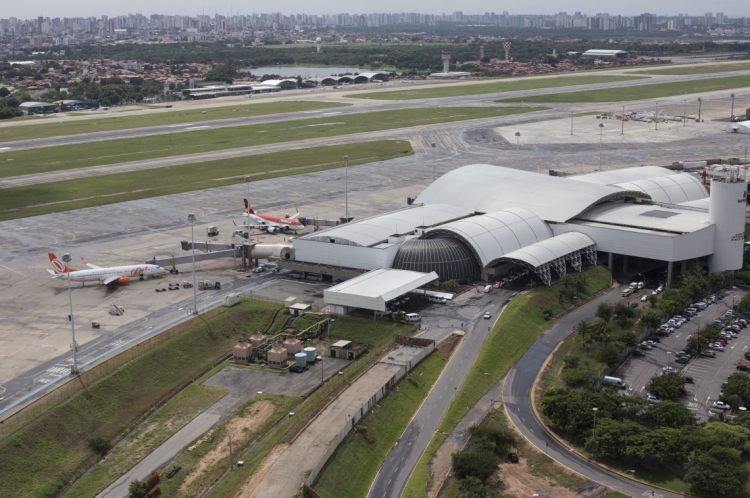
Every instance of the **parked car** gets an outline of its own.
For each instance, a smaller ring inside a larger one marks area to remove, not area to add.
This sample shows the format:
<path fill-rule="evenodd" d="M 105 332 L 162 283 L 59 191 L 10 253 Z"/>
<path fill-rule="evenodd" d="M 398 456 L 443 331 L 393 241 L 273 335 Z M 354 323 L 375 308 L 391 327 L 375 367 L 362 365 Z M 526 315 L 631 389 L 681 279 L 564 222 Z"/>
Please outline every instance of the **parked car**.
<path fill-rule="evenodd" d="M 513 452 L 509 454 L 509 459 L 511 462 L 512 463 L 518 463 L 519 461 L 519 459 L 517 453 Z"/>
<path fill-rule="evenodd" d="M 704 350 L 699 353 L 699 356 L 715 358 L 715 353 L 714 351 L 710 351 Z"/>
<path fill-rule="evenodd" d="M 656 332 L 657 337 L 658 336 L 665 337 L 669 336 L 669 335 L 668 331 L 661 329 Z"/>
<path fill-rule="evenodd" d="M 661 402 L 661 399 L 657 398 L 657 397 L 650 394 L 648 394 L 646 399 L 647 399 L 648 402 L 654 403 Z"/>
<path fill-rule="evenodd" d="M 714 343 L 710 345 L 709 344 L 709 348 L 713 350 L 722 351 L 724 350 L 724 346 L 719 343 Z"/>
<path fill-rule="evenodd" d="M 726 410 L 730 410 L 731 406 L 722 401 L 717 401 L 713 403 L 713 408 L 715 409 Z"/>
<path fill-rule="evenodd" d="M 675 359 L 675 363 L 681 364 L 685 364 L 689 363 L 690 359 L 687 357 L 679 357 Z"/>
<path fill-rule="evenodd" d="M 645 357 L 646 355 L 646 353 L 641 350 L 637 349 L 634 349 L 632 353 L 633 356 L 641 357 Z"/>
<path fill-rule="evenodd" d="M 744 364 L 740 364 L 736 366 L 736 370 L 743 371 L 747 372 L 750 371 L 750 366 Z"/>
<path fill-rule="evenodd" d="M 663 371 L 669 373 L 676 373 L 677 371 L 674 367 L 668 366 L 666 366 L 662 368 Z"/>

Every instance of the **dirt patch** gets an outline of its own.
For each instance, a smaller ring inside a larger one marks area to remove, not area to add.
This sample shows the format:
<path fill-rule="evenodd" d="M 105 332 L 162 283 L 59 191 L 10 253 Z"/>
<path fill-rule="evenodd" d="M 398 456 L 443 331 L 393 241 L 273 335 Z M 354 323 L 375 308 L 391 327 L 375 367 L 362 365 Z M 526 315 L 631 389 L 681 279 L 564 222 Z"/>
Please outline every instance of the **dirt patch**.
<path fill-rule="evenodd" d="M 461 337 L 456 336 L 452 336 L 452 337 L 442 344 L 438 349 L 439 353 L 446 358 L 450 359 L 450 358 L 457 347 L 460 343 Z"/>
<path fill-rule="evenodd" d="M 250 494 L 250 492 L 258 487 L 266 474 L 283 453 L 285 449 L 290 445 L 287 444 L 280 444 L 264 459 L 250 478 L 242 488 L 240 492 L 236 496 L 246 496 Z"/>
<path fill-rule="evenodd" d="M 365 429 L 361 429 L 357 430 L 355 429 L 356 433 L 357 433 L 367 441 L 370 445 L 374 445 L 375 444 L 375 440 L 373 436 Z"/>
<path fill-rule="evenodd" d="M 232 434 L 233 440 L 239 442 L 244 440 L 262 425 L 268 418 L 272 416 L 275 410 L 274 404 L 268 400 L 261 400 L 251 405 L 246 411 L 250 411 L 248 415 L 234 417 L 229 420 L 226 427 L 226 432 Z M 180 489 L 180 494 L 184 494 L 192 483 L 203 473 L 208 469 L 214 466 L 219 461 L 229 455 L 229 445 L 219 442 L 216 447 L 204 455 L 199 461 L 191 473 L 187 476 Z"/>
<path fill-rule="evenodd" d="M 537 495 L 541 498 L 581 498 L 581 495 L 573 491 L 551 482 L 548 478 L 532 474 L 527 459 L 521 458 L 518 464 L 503 464 L 499 473 L 500 482 L 497 488 L 501 493 L 519 497 L 524 496 L 533 496 Z"/>
<path fill-rule="evenodd" d="M 426 492 L 428 498 L 434 498 L 438 496 L 438 492 L 447 488 L 443 484 L 452 468 L 451 454 L 459 451 L 460 449 L 456 443 L 456 439 L 452 438 L 448 438 L 440 446 L 431 460 L 429 466 L 431 479 Z"/>

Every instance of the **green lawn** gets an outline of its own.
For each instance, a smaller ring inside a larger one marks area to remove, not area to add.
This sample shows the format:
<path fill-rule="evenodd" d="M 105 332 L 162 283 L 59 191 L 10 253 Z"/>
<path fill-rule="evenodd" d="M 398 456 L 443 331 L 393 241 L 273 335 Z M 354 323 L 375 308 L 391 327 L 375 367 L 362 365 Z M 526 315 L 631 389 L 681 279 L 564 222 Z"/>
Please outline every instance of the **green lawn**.
<path fill-rule="evenodd" d="M 107 457 L 99 462 L 87 473 L 66 493 L 67 498 L 95 496 L 136 464 L 184 426 L 225 394 L 226 390 L 200 384 L 222 367 L 223 365 L 201 377 L 162 406 L 144 423 L 131 433 L 110 452 Z"/>
<path fill-rule="evenodd" d="M 506 308 L 498 320 L 464 383 L 441 424 L 439 430 L 450 433 L 459 421 L 477 401 L 499 381 L 547 327 L 552 325 L 553 321 L 545 321 L 542 315 L 542 309 L 548 307 L 556 314 L 574 303 L 566 303 L 561 306 L 557 300 L 559 284 L 548 287 L 540 287 L 528 293 L 519 294 Z M 583 272 L 588 278 L 587 291 L 581 295 L 579 301 L 605 288 L 610 283 L 609 272 L 604 266 L 598 266 Z"/>
<path fill-rule="evenodd" d="M 222 119 L 239 118 L 294 112 L 318 110 L 346 106 L 346 104 L 311 101 L 286 101 L 282 102 L 267 102 L 255 104 L 218 106 L 213 108 L 196 109 L 129 116 L 100 115 L 98 119 L 72 120 L 33 126 L 4 127 L 0 133 L 0 141 L 5 142 L 37 138 L 43 138 L 156 126 L 162 126 Z M 87 113 L 81 112 L 68 114 L 76 116 L 90 116 L 98 111 Z M 47 118 L 33 117 L 40 121 Z M 159 105 L 153 109 L 164 107 Z M 127 110 L 142 110 L 140 108 Z"/>
<path fill-rule="evenodd" d="M 572 303 L 568 302 L 561 305 L 557 300 L 559 284 L 548 287 L 540 287 L 530 292 L 517 295 L 507 306 L 493 328 L 483 348 L 437 431 L 451 433 L 461 419 L 507 372 L 547 327 L 555 322 L 543 320 L 542 311 L 543 307 L 549 307 L 556 312 L 562 306 L 569 307 Z M 425 494 L 425 482 L 429 477 L 429 463 L 441 442 L 436 434 L 417 466 L 408 483 L 404 494 L 404 498 L 422 498 Z M 588 278 L 587 292 L 579 296 L 580 300 L 604 289 L 610 282 L 609 272 L 605 267 L 597 266 L 583 272 Z"/>
<path fill-rule="evenodd" d="M 5 177 L 93 166 L 209 152 L 255 146 L 402 128 L 475 119 L 496 117 L 536 111 L 541 108 L 519 107 L 438 107 L 440 108 L 407 109 L 308 119 L 217 129 L 205 129 L 171 135 L 162 135 L 17 151 L 7 151 L 0 155 L 0 177 Z M 244 163 L 255 160 L 243 159 Z"/>
<path fill-rule="evenodd" d="M 637 74 L 664 75 L 682 75 L 705 74 L 727 72 L 745 70 L 750 70 L 750 63 L 736 63 L 738 64 L 716 65 L 704 65 L 688 67 L 672 67 L 648 70 L 642 71 L 638 71 Z"/>
<path fill-rule="evenodd" d="M 94 462 L 97 458 L 88 445 L 89 438 L 100 437 L 108 441 L 113 441 L 130 429 L 152 408 L 229 352 L 239 336 L 246 337 L 268 321 L 271 314 L 281 305 L 244 299 L 240 304 L 152 348 L 103 379 L 0 442 L 0 475 L 5 497 L 55 497 L 77 472 Z"/>
<path fill-rule="evenodd" d="M 206 454 L 221 447 L 228 448 L 228 439 L 224 436 L 227 432 L 227 425 L 236 423 L 240 419 L 251 419 L 256 411 L 255 403 L 266 400 L 274 404 L 273 413 L 259 426 L 253 430 L 235 434 L 232 450 L 235 460 L 239 460 L 239 456 L 254 444 L 285 416 L 300 402 L 300 398 L 267 394 L 254 396 L 240 407 L 211 431 L 214 441 L 198 443 L 194 450 L 184 452 L 174 459 L 162 469 L 165 471 L 175 465 L 183 468 L 171 479 L 162 479 L 160 486 L 163 496 L 171 497 L 184 496 L 200 496 L 218 479 L 225 473 L 229 466 L 229 459 L 228 450 L 226 455 L 205 466 L 197 475 L 191 477 L 192 481 L 184 490 L 180 489 L 186 479 L 196 468 Z"/>
<path fill-rule="evenodd" d="M 509 80 L 496 81 L 492 83 L 480 83 L 469 85 L 459 85 L 434 88 L 417 88 L 406 90 L 366 93 L 346 96 L 352 98 L 386 100 L 405 100 L 452 97 L 535 89 L 561 87 L 644 79 L 644 77 L 634 76 L 614 76 L 587 75 L 583 76 L 567 76 L 515 81 Z"/>
<path fill-rule="evenodd" d="M 411 335 L 418 329 L 414 324 L 399 323 L 384 319 L 378 319 L 377 321 L 352 318 L 337 317 L 332 325 L 330 329 L 330 337 L 349 341 L 365 343 L 371 346 L 384 340 L 393 337 L 397 334 L 404 335 Z"/>
<path fill-rule="evenodd" d="M 379 402 L 379 407 L 364 417 L 358 424 L 355 432 L 350 432 L 324 468 L 314 486 L 315 491 L 323 498 L 349 497 L 353 498 L 366 496 L 369 488 L 383 461 L 404 430 L 442 371 L 447 361 L 442 355 L 433 352 L 408 375 L 418 386 L 406 380 L 399 382 L 388 395 Z M 375 441 L 371 445 L 362 434 L 366 430 Z"/>
<path fill-rule="evenodd" d="M 750 75 L 690 81 L 664 83 L 585 91 L 572 92 L 497 100 L 497 102 L 506 103 L 518 102 L 531 103 L 590 103 L 627 101 L 666 97 L 678 95 L 727 90 L 746 87 L 750 87 Z"/>
<path fill-rule="evenodd" d="M 349 156 L 349 166 L 386 160 L 413 154 L 409 142 L 391 140 L 294 150 L 257 155 L 251 158 L 243 157 L 92 177 L 3 189 L 0 198 L 0 220 L 6 220 L 172 194 L 239 183 L 243 181 L 244 175 L 250 175 L 254 181 L 265 179 L 342 167 L 344 154 Z"/>

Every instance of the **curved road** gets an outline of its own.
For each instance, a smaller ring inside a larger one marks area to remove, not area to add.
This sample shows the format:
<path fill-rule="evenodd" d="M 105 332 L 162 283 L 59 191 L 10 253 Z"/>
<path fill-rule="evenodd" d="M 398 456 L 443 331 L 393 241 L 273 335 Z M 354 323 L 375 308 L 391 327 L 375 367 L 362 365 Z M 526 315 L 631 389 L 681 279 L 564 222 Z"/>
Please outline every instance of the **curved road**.
<path fill-rule="evenodd" d="M 503 399 L 510 419 L 528 441 L 559 463 L 595 482 L 635 497 L 650 496 L 668 498 L 678 498 L 685 495 L 665 491 L 636 482 L 604 469 L 592 463 L 571 451 L 549 434 L 537 418 L 531 406 L 531 390 L 535 380 L 544 363 L 555 347 L 572 329 L 580 320 L 591 320 L 595 315 L 596 307 L 603 302 L 615 302 L 620 296 L 620 290 L 616 289 L 586 305 L 560 320 L 543 334 L 509 372 L 503 395 Z"/>

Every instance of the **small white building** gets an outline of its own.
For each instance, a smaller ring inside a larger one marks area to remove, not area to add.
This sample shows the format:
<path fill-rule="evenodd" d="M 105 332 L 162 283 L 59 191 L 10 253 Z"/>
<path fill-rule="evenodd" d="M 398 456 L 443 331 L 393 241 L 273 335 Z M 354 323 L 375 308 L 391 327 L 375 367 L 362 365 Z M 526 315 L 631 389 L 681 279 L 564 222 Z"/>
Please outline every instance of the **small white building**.
<path fill-rule="evenodd" d="M 729 133 L 750 134 L 750 120 L 742 122 L 736 122 L 727 124 L 725 130 Z"/>
<path fill-rule="evenodd" d="M 627 51 L 619 50 L 613 50 L 591 49 L 583 53 L 580 57 L 586 58 L 609 59 L 624 59 L 628 58 L 629 54 Z"/>

